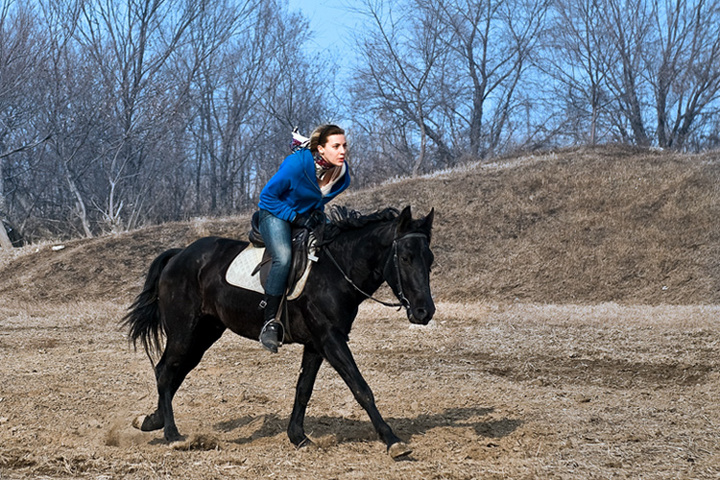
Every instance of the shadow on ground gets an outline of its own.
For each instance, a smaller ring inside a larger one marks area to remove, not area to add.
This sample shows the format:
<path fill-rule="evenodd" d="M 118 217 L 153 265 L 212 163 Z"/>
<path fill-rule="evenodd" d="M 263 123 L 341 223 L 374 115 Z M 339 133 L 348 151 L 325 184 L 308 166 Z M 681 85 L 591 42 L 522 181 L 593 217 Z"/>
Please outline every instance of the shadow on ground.
<path fill-rule="evenodd" d="M 435 428 L 443 427 L 456 428 L 472 428 L 478 436 L 497 439 L 510 435 L 524 423 L 518 419 L 482 420 L 494 411 L 494 408 L 472 407 L 465 408 L 451 408 L 436 414 L 422 414 L 412 418 L 386 418 L 387 422 L 401 438 L 408 438 L 412 436 L 425 434 Z M 305 428 L 309 436 L 317 438 L 332 434 L 339 443 L 376 440 L 378 437 L 369 419 L 359 420 L 334 416 L 306 416 Z M 276 415 L 266 415 L 264 416 L 247 416 L 218 423 L 213 428 L 224 433 L 236 431 L 241 435 L 233 442 L 243 445 L 261 438 L 274 436 L 285 431 L 289 421 L 288 417 L 281 418 Z"/>

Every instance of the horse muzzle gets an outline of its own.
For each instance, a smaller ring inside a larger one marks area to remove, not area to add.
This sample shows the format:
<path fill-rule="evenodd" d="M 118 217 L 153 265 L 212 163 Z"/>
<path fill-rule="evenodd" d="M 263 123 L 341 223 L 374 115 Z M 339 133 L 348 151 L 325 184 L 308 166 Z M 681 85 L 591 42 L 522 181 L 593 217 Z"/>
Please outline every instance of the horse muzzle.
<path fill-rule="evenodd" d="M 426 325 L 431 321 L 434 315 L 436 309 L 434 303 L 430 301 L 429 305 L 412 307 L 407 308 L 407 313 L 409 321 L 413 324 Z"/>

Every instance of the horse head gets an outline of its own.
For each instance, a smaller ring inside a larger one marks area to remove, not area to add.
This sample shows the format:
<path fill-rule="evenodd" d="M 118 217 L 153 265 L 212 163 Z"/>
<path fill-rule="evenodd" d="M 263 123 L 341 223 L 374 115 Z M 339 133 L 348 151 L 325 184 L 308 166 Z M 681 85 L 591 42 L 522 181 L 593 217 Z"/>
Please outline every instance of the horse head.
<path fill-rule="evenodd" d="M 406 310 L 409 321 L 414 324 L 428 325 L 436 310 L 430 287 L 430 273 L 434 258 L 430 246 L 434 209 L 424 218 L 412 219 L 411 210 L 408 205 L 398 216 L 395 221 L 395 234 L 384 270 L 384 278 Z"/>

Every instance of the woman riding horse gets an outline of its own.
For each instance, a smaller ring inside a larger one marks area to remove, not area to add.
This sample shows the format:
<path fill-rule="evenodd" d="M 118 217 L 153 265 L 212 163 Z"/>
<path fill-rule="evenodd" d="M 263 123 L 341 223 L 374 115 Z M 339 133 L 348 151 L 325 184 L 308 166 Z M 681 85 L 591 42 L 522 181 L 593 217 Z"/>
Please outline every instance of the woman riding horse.
<path fill-rule="evenodd" d="M 346 162 L 347 146 L 344 130 L 336 125 L 328 124 L 317 127 L 310 136 L 308 148 L 301 148 L 286 158 L 275 175 L 270 179 L 261 192 L 259 204 L 259 228 L 266 247 L 272 256 L 272 263 L 265 287 L 265 295 L 261 305 L 264 309 L 264 323 L 259 339 L 263 347 L 276 354 L 283 338 L 283 327 L 276 317 L 287 288 L 292 252 L 291 230 L 293 226 L 311 229 L 324 219 L 322 212 L 326 204 L 350 186 L 350 176 Z"/>
<path fill-rule="evenodd" d="M 301 447 L 311 443 L 304 430 L 305 414 L 321 364 L 327 362 L 337 371 L 367 414 L 392 458 L 406 456 L 412 451 L 393 431 L 379 412 L 372 391 L 360 372 L 348 344 L 348 338 L 361 303 L 372 296 L 384 282 L 388 284 L 411 323 L 425 325 L 433 318 L 435 307 L 430 288 L 430 272 L 434 257 L 430 247 L 434 209 L 424 218 L 413 219 L 408 205 L 402 212 L 389 208 L 366 216 L 340 209 L 333 212 L 332 221 L 325 225 L 317 253 L 318 259 L 308 276 L 308 282 L 315 288 L 306 288 L 299 297 L 288 304 L 288 324 L 293 333 L 291 341 L 304 345 L 294 404 L 287 428 L 288 437 L 294 445 Z M 141 342 L 152 361 L 157 352 L 162 355 L 154 368 L 158 394 L 157 409 L 149 415 L 138 417 L 132 424 L 145 432 L 163 429 L 165 440 L 172 442 L 182 439 L 175 422 L 172 404 L 173 398 L 189 372 L 197 366 L 205 353 L 228 330 L 248 339 L 258 339 L 263 322 L 263 313 L 249 306 L 260 302 L 263 294 L 229 285 L 225 275 L 230 263 L 250 244 L 240 240 L 217 237 L 204 237 L 183 248 L 174 248 L 161 253 L 150 265 L 144 286 L 124 320 L 133 343 Z"/>

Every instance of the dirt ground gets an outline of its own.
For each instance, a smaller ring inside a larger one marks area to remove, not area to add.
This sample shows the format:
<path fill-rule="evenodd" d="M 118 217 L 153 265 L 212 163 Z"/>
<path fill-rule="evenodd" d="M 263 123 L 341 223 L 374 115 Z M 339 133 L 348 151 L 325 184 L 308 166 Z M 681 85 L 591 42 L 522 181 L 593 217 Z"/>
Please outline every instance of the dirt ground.
<path fill-rule="evenodd" d="M 237 478 L 340 479 L 575 479 L 605 478 L 696 479 L 720 477 L 720 306 L 623 306 L 612 303 L 585 306 L 524 304 L 438 304 L 438 314 L 428 327 L 411 326 L 400 311 L 364 304 L 349 343 L 387 421 L 415 449 L 407 459 L 395 462 L 386 454 L 369 421 L 337 374 L 324 364 L 307 414 L 306 428 L 316 446 L 296 451 L 285 435 L 300 361 L 300 346 L 288 345 L 277 356 L 264 352 L 257 344 L 226 333 L 188 378 L 175 399 L 177 423 L 187 440 L 179 445 L 166 445 L 160 432 L 144 433 L 131 428 L 133 417 L 151 412 L 156 401 L 152 369 L 144 353 L 132 351 L 117 324 L 128 305 L 105 303 L 23 303 L 6 297 L 0 304 L 0 478 L 93 479 Z"/>
<path fill-rule="evenodd" d="M 204 235 L 239 237 L 247 232 L 248 216 L 191 219 L 100 237 L 38 243 L 0 254 L 0 479 L 403 479 L 720 479 L 720 248 L 720 162 L 716 153 L 694 156 L 612 147 L 572 149 L 392 183 L 346 196 L 350 206 L 368 213 L 380 207 L 412 205 L 417 217 L 435 208 L 432 285 L 439 311 L 428 327 L 412 327 L 401 311 L 364 304 L 349 344 L 387 422 L 415 451 L 397 463 L 387 455 L 370 422 L 338 375 L 327 364 L 321 369 L 305 423 L 315 447 L 296 450 L 285 436 L 302 355 L 300 346 L 286 345 L 277 356 L 264 352 L 258 344 L 226 333 L 182 385 L 174 402 L 177 424 L 186 441 L 168 446 L 160 432 L 144 433 L 132 428 L 133 418 L 153 411 L 156 401 L 154 375 L 145 353 L 133 351 L 118 323 L 143 283 L 150 261 L 167 248 L 183 246 Z"/>

